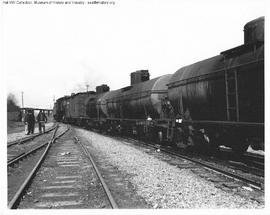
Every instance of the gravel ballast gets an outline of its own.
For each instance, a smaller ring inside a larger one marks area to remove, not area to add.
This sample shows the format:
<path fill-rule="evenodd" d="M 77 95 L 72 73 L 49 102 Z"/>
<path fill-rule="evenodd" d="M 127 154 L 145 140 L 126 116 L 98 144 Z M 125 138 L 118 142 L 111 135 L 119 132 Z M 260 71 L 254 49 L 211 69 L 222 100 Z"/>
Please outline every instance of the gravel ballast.
<path fill-rule="evenodd" d="M 99 134 L 81 129 L 75 129 L 78 135 L 83 137 L 87 140 L 84 144 L 90 144 L 95 148 L 96 152 L 104 155 L 105 160 L 115 166 L 121 171 L 125 172 L 128 174 L 133 175 L 130 182 L 136 187 L 137 194 L 143 197 L 147 203 L 153 206 L 153 208 L 216 208 L 262 208 L 265 206 L 254 201 L 248 200 L 236 195 L 233 195 L 215 187 L 214 184 L 196 175 L 188 169 L 180 169 L 176 167 L 147 154 L 144 152 L 129 145 L 131 143 L 125 143 L 112 138 L 103 136 Z"/>

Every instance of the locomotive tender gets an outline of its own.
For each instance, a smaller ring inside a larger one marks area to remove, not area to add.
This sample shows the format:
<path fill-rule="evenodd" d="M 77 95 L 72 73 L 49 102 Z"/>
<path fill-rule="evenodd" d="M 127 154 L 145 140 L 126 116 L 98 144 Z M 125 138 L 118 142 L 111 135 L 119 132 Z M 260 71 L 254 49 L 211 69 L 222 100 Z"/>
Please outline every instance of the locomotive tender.
<path fill-rule="evenodd" d="M 180 147 L 194 146 L 201 148 L 216 148 L 221 145 L 230 146 L 234 151 L 242 153 L 250 146 L 254 149 L 264 149 L 264 16 L 247 23 L 244 27 L 244 44 L 223 52 L 216 56 L 181 68 L 173 74 L 164 75 L 160 77 L 149 80 L 149 74 L 146 69 L 131 73 L 131 85 L 117 90 L 110 91 L 107 85 L 98 86 L 95 92 L 87 92 L 74 94 L 60 98 L 56 102 L 54 106 L 54 116 L 56 120 L 79 124 L 109 132 L 115 132 L 126 133 L 140 137 L 144 136 L 156 141 L 173 143 Z"/>

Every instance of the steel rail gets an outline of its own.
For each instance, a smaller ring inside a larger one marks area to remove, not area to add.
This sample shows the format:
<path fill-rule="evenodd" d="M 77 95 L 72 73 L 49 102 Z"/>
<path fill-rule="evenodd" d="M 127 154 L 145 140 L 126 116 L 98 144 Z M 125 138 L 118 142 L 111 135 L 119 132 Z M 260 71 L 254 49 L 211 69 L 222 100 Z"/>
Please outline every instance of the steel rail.
<path fill-rule="evenodd" d="M 246 152 L 245 154 L 244 152 L 244 156 L 249 157 L 254 159 L 263 160 L 265 159 L 265 156 L 260 154 L 255 154 L 250 152 Z"/>
<path fill-rule="evenodd" d="M 157 149 L 159 149 L 164 152 L 175 156 L 178 157 L 180 157 L 184 159 L 189 160 L 192 162 L 197 163 L 210 169 L 224 175 L 234 178 L 249 184 L 253 187 L 259 190 L 263 190 L 264 185 L 258 182 L 247 179 L 240 176 L 236 174 L 223 170 L 220 169 L 212 165 L 206 164 L 206 163 L 201 161 L 195 160 L 186 156 L 178 154 L 178 153 L 171 151 L 168 150 L 161 147 L 157 147 L 152 144 L 147 143 L 140 141 L 140 145 L 141 144 Z M 116 138 L 109 135 L 102 135 L 110 137 L 112 138 Z M 126 138 L 121 138 L 124 139 Z"/>
<path fill-rule="evenodd" d="M 255 168 L 259 171 L 261 171 L 264 173 L 265 156 L 260 154 L 256 154 L 248 152 L 246 152 L 241 155 L 237 155 L 237 159 L 234 154 L 233 156 L 228 158 L 231 160 L 237 162 L 241 162 L 251 168 Z M 231 156 L 232 150 L 230 149 L 220 148 L 220 150 L 226 157 Z M 252 166 L 249 166 L 250 165 Z"/>
<path fill-rule="evenodd" d="M 23 156 L 21 155 L 25 154 L 25 152 L 20 153 L 18 156 L 16 156 L 7 161 L 10 162 L 11 162 L 16 159 L 20 156 Z"/>
<path fill-rule="evenodd" d="M 164 152 L 168 154 L 174 155 L 174 156 L 182 158 L 188 160 L 192 162 L 208 168 L 222 174 L 239 180 L 249 184 L 253 187 L 259 190 L 263 190 L 263 187 L 261 183 L 248 179 L 234 173 L 224 170 L 223 170 L 212 165 L 205 163 L 207 162 L 200 161 L 196 159 L 190 158 L 184 155 L 182 155 L 180 154 L 167 149 L 165 149 L 162 147 L 157 147 L 151 144 L 143 143 L 141 144 L 143 144 L 151 147 L 157 149 L 159 149 Z"/>
<path fill-rule="evenodd" d="M 19 139 L 19 140 L 12 141 L 6 145 L 8 146 L 6 147 L 9 147 L 16 144 L 20 144 L 31 140 L 35 138 L 51 131 L 57 127 L 55 126 L 52 127 L 48 129 L 48 130 L 43 133 L 41 133 L 35 134 L 29 137 Z"/>
<path fill-rule="evenodd" d="M 212 170 L 224 175 L 244 182 L 259 190 L 263 190 L 264 189 L 264 185 L 259 182 L 245 178 L 235 173 L 224 170 L 219 168 L 215 166 L 199 160 L 195 158 L 191 158 L 187 156 L 186 156 L 165 148 L 161 146 L 158 147 L 148 143 L 143 142 L 139 142 L 145 145 L 149 146 L 156 149 L 159 149 L 164 152 L 168 154 L 174 155 L 174 156 L 182 158 L 198 164 Z"/>
<path fill-rule="evenodd" d="M 47 142 L 27 152 L 19 155 L 13 159 L 9 161 L 8 160 L 7 166 L 10 166 L 22 159 L 33 153 L 43 147 L 47 145 L 47 144 L 51 141 Z"/>
<path fill-rule="evenodd" d="M 190 158 L 188 157 L 175 152 L 164 148 L 161 146 L 158 147 L 152 144 L 140 141 L 139 140 L 139 144 L 143 144 L 143 145 L 151 147 L 156 149 L 160 149 L 160 151 L 162 151 L 168 154 L 174 155 L 174 156 L 182 158 L 198 164 L 212 170 L 224 175 L 228 176 L 235 179 L 242 181 L 249 184 L 250 185 L 255 188 L 262 191 L 264 189 L 264 185 L 258 182 L 248 179 L 245 178 L 234 173 L 223 170 L 216 167 L 205 162 L 197 160 L 198 159 Z M 110 137 L 113 138 L 115 138 L 119 140 L 119 137 L 115 137 L 108 135 L 102 135 Z M 125 140 L 123 139 L 129 140 L 120 136 L 120 139 Z M 134 140 L 133 138 L 132 140 Z"/>
<path fill-rule="evenodd" d="M 69 129 L 69 128 L 56 137 L 55 136 L 57 129 L 55 129 L 55 130 L 50 141 L 41 157 L 38 161 L 35 166 L 30 173 L 18 190 L 10 202 L 9 201 L 8 207 L 11 209 L 15 209 L 19 203 L 20 200 L 23 195 L 28 187 L 29 187 L 31 182 L 38 170 L 45 158 L 51 145 L 53 144 L 55 140 L 59 138 L 66 133 Z M 57 127 L 58 129 L 58 124 Z"/>
<path fill-rule="evenodd" d="M 118 206 L 111 193 L 103 178 L 96 165 L 90 153 L 86 147 L 82 144 L 78 138 L 78 137 L 75 136 L 74 138 L 79 145 L 81 146 L 83 150 L 86 154 L 94 168 L 97 175 L 103 187 L 106 194 L 111 205 L 113 209 L 117 209 L 118 207 Z"/>

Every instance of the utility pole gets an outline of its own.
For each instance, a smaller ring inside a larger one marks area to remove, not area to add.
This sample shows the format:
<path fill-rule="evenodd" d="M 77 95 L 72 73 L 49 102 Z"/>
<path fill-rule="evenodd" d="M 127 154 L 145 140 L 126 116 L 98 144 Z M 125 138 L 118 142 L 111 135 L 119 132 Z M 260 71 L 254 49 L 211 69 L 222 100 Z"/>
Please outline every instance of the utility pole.
<path fill-rule="evenodd" d="M 88 93 L 88 90 L 89 84 L 86 84 L 87 91 Z"/>
<path fill-rule="evenodd" d="M 53 95 L 53 106 L 54 108 L 55 100 L 55 95 Z M 48 117 L 50 115 L 50 111 L 48 111 Z M 50 104 L 50 108 L 51 110 L 51 106 Z"/>
<path fill-rule="evenodd" d="M 23 95 L 24 92 L 22 90 L 21 92 L 22 106 L 22 108 L 24 108 Z M 24 119 L 25 110 L 22 110 L 21 113 L 22 113 L 21 118 L 22 123 Z"/>
<path fill-rule="evenodd" d="M 22 108 L 24 108 L 24 104 L 23 97 L 24 92 L 22 90 L 21 94 L 22 102 Z"/>

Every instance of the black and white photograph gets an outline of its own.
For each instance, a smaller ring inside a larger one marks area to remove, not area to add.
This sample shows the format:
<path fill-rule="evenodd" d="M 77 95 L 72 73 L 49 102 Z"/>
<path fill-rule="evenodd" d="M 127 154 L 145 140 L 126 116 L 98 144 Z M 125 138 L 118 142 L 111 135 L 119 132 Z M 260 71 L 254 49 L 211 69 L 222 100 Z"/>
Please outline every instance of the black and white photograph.
<path fill-rule="evenodd" d="M 269 152 L 267 128 L 268 116 L 268 80 L 265 41 L 269 32 L 268 25 L 269 3 L 265 0 L 230 0 L 224 1 L 202 0 L 1 0 L 1 130 L 1 214 L 170 214 L 269 214 L 269 156 L 265 157 Z"/>

